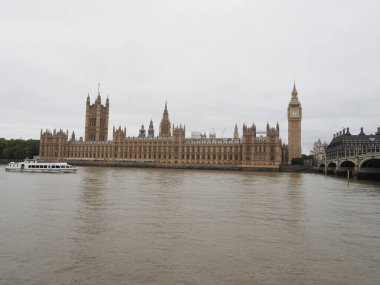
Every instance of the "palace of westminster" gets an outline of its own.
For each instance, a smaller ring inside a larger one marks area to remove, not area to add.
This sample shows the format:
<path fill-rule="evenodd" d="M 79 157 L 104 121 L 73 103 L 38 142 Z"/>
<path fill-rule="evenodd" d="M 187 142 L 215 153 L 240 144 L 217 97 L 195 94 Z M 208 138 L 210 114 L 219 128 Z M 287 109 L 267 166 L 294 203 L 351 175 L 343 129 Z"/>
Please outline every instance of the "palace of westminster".
<path fill-rule="evenodd" d="M 174 167 L 209 167 L 247 169 L 268 169 L 277 170 L 281 164 L 290 163 L 292 158 L 301 157 L 301 131 L 302 109 L 294 83 L 291 99 L 288 105 L 288 145 L 282 143 L 278 122 L 275 128 L 267 124 L 265 133 L 256 132 L 256 127 L 253 123 L 251 126 L 243 125 L 242 137 L 239 134 L 237 124 L 232 138 L 218 138 L 211 133 L 208 139 L 205 135 L 193 136 L 189 138 L 185 137 L 185 125 L 174 126 L 170 121 L 166 102 L 159 130 L 159 135 L 155 137 L 155 133 L 152 120 L 149 124 L 147 135 L 143 125 L 137 137 L 127 137 L 125 129 L 113 127 L 113 141 L 108 140 L 109 109 L 110 105 L 108 97 L 103 106 L 99 90 L 95 103 L 91 104 L 89 95 L 86 102 L 85 137 L 77 140 L 73 131 L 71 136 L 62 130 L 50 132 L 41 130 L 40 139 L 40 159 L 47 161 L 89 161 L 110 164 L 135 163 Z"/>

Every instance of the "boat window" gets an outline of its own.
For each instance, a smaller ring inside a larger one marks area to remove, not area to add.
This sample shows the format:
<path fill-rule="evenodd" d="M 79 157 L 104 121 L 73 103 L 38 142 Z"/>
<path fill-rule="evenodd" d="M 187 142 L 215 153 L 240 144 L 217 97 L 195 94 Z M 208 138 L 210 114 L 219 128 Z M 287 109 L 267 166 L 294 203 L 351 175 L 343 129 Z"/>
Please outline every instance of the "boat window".
<path fill-rule="evenodd" d="M 47 165 L 44 165 L 44 168 L 47 168 Z"/>
<path fill-rule="evenodd" d="M 55 168 L 55 165 L 52 165 L 51 168 Z"/>
<path fill-rule="evenodd" d="M 29 166 L 28 164 L 28 168 L 31 168 L 30 164 Z"/>

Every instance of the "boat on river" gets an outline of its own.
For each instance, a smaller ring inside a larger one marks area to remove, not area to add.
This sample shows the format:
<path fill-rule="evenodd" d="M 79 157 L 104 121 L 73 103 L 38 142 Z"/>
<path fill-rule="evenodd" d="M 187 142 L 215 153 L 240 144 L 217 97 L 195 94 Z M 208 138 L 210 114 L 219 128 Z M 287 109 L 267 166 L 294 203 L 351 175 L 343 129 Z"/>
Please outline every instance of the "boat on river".
<path fill-rule="evenodd" d="M 22 162 L 10 162 L 5 169 L 7 171 L 20 172 L 24 172 L 55 173 L 75 173 L 77 170 L 77 168 L 65 162 L 44 163 L 39 161 L 35 159 L 26 159 Z"/>

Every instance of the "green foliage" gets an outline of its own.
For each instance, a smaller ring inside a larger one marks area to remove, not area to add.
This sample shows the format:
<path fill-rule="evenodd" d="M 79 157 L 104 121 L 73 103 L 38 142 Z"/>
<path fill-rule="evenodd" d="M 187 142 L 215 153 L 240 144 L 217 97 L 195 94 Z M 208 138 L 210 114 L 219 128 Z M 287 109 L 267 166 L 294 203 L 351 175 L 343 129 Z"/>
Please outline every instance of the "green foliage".
<path fill-rule="evenodd" d="M 291 165 L 296 165 L 303 166 L 304 164 L 304 159 L 302 158 L 292 158 L 291 163 Z"/>
<path fill-rule="evenodd" d="M 14 139 L 7 140 L 3 138 L 0 138 L 0 159 L 23 159 L 27 157 L 31 158 L 34 156 L 39 154 L 39 140 L 31 140 L 33 139 L 26 140 L 18 139 L 14 140 Z"/>
<path fill-rule="evenodd" d="M 291 161 L 291 165 L 305 166 L 309 166 L 313 164 L 314 159 L 312 155 L 308 155 L 302 154 L 302 157 L 297 158 L 293 158 Z"/>

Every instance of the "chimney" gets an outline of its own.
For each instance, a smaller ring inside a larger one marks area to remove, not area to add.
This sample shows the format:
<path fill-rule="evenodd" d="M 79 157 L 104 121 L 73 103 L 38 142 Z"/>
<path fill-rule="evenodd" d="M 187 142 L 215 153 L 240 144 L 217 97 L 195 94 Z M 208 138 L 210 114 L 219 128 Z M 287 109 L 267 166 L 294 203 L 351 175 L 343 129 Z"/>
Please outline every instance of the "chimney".
<path fill-rule="evenodd" d="M 375 135 L 380 135 L 380 126 L 379 128 L 378 126 L 377 131 Z"/>
<path fill-rule="evenodd" d="M 343 135 L 347 134 L 346 133 L 345 128 L 343 128 Z"/>
<path fill-rule="evenodd" d="M 363 127 L 361 127 L 361 131 L 360 131 L 359 135 L 365 135 L 364 130 L 363 132 Z"/>
<path fill-rule="evenodd" d="M 347 127 L 346 135 L 347 133 L 347 135 L 351 135 L 349 131 L 349 127 Z"/>

